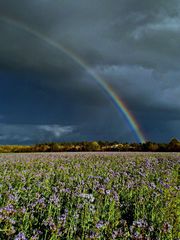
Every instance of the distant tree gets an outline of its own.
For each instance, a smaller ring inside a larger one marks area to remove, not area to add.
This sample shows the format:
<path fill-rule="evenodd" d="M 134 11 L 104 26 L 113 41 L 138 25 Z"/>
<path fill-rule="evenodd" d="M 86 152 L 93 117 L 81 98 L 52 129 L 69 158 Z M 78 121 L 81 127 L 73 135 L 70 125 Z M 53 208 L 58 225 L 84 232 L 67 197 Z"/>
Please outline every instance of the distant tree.
<path fill-rule="evenodd" d="M 158 145 L 159 147 L 159 151 L 163 152 L 169 150 L 167 148 L 167 144 L 163 143 L 159 143 Z"/>
<path fill-rule="evenodd" d="M 169 142 L 168 146 L 168 150 L 171 151 L 180 151 L 180 141 L 175 138 L 174 138 Z"/>
<path fill-rule="evenodd" d="M 154 143 L 150 141 L 149 141 L 145 143 L 143 143 L 142 148 L 143 151 L 158 151 L 159 147 L 158 144 Z"/>
<path fill-rule="evenodd" d="M 50 150 L 52 152 L 58 152 L 59 151 L 59 147 L 58 143 L 53 142 L 49 144 Z"/>
<path fill-rule="evenodd" d="M 92 141 L 94 142 L 88 142 L 86 147 L 87 149 L 87 151 L 96 151 L 100 150 L 100 146 L 97 141 Z"/>
<path fill-rule="evenodd" d="M 132 152 L 133 151 L 141 151 L 142 149 L 142 148 L 141 144 L 137 143 L 133 143 L 131 144 L 130 144 Z"/>
<path fill-rule="evenodd" d="M 149 149 L 147 150 L 151 151 L 155 152 L 153 151 L 158 151 L 159 147 L 158 144 L 154 143 L 150 143 L 149 145 Z"/>

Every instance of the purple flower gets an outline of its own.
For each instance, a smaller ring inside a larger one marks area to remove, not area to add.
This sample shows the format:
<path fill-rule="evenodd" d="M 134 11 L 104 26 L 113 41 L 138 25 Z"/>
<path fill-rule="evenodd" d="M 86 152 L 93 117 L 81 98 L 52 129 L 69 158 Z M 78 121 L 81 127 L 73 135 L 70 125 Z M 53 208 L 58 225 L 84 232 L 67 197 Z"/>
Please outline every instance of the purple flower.
<path fill-rule="evenodd" d="M 64 221 L 62 222 L 66 221 L 66 216 L 67 218 L 66 214 L 63 214 L 59 217 L 58 218 L 59 221 Z"/>
<path fill-rule="evenodd" d="M 100 221 L 96 224 L 96 228 L 100 229 L 101 228 L 106 224 L 101 220 L 102 221 Z"/>
<path fill-rule="evenodd" d="M 92 231 L 90 231 L 89 239 L 90 237 L 90 239 L 94 239 L 96 237 L 96 233 Z"/>
<path fill-rule="evenodd" d="M 45 198 L 44 197 L 39 199 L 36 201 L 40 204 L 43 204 L 45 202 Z"/>
<path fill-rule="evenodd" d="M 106 183 L 108 183 L 110 180 L 108 177 L 103 181 Z"/>
<path fill-rule="evenodd" d="M 9 214 L 15 213 L 17 211 L 15 210 L 13 205 L 10 204 L 6 206 L 5 207 L 0 209 L 0 212 L 4 211 L 3 210 L 7 212 Z"/>
<path fill-rule="evenodd" d="M 27 239 L 24 233 L 20 232 L 15 238 L 14 240 L 27 240 Z"/>
<path fill-rule="evenodd" d="M 56 230 L 56 226 L 52 217 L 48 217 L 47 220 L 43 221 L 43 224 L 46 226 L 50 226 L 48 227 L 52 230 Z"/>
<path fill-rule="evenodd" d="M 169 231 L 173 228 L 172 227 L 169 223 L 165 222 L 167 223 L 164 223 L 163 227 L 163 231 L 164 233 L 171 232 Z"/>
<path fill-rule="evenodd" d="M 117 237 L 122 237 L 123 236 L 123 232 L 121 228 L 117 230 L 114 230 L 112 235 L 112 239 L 117 239 Z"/>
<path fill-rule="evenodd" d="M 111 192 L 111 190 L 106 190 L 106 194 L 109 195 Z"/>
<path fill-rule="evenodd" d="M 156 187 L 155 183 L 153 182 L 152 182 L 149 184 L 150 188 L 155 189 Z"/>
<path fill-rule="evenodd" d="M 14 195 L 10 194 L 9 196 L 9 200 L 14 201 L 18 201 L 18 197 Z"/>
<path fill-rule="evenodd" d="M 50 202 L 56 205 L 58 205 L 59 201 L 59 198 L 55 195 L 57 194 L 53 194 L 50 198 Z"/>

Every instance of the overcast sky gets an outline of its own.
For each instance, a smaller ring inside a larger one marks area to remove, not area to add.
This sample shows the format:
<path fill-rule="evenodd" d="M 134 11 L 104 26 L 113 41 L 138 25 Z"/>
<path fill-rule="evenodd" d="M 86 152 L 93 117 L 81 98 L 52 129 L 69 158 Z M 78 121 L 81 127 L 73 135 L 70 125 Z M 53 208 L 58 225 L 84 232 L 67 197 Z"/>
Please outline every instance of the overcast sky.
<path fill-rule="evenodd" d="M 114 106 L 107 95 L 98 85 L 93 77 L 81 66 L 66 54 L 27 31 L 22 26 L 37 32 L 60 44 L 87 63 L 94 72 L 105 80 L 124 101 L 140 126 L 147 140 L 159 142 L 167 142 L 173 137 L 180 138 L 180 70 L 179 66 L 180 60 L 180 0 L 60 0 L 0 0 L 0 144 L 25 144 L 49 141 L 117 140 L 122 142 L 131 141 L 137 141 L 136 135 Z"/>

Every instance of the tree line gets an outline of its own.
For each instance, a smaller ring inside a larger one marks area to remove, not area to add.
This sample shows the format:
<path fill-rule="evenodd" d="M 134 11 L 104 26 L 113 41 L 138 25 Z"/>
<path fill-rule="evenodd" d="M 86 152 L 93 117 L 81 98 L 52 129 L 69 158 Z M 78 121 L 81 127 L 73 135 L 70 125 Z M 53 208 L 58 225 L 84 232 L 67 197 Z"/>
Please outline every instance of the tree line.
<path fill-rule="evenodd" d="M 33 145 L 26 146 L 20 145 L 8 145 L 0 146 L 0 153 L 6 153 L 27 152 L 71 152 L 100 151 L 104 152 L 109 151 L 127 151 L 158 152 L 180 152 L 180 141 L 174 138 L 168 143 L 157 143 L 149 141 L 145 143 L 120 143 L 116 141 L 114 142 L 105 141 L 77 142 L 66 142 L 58 143 L 54 142 L 37 144 Z"/>

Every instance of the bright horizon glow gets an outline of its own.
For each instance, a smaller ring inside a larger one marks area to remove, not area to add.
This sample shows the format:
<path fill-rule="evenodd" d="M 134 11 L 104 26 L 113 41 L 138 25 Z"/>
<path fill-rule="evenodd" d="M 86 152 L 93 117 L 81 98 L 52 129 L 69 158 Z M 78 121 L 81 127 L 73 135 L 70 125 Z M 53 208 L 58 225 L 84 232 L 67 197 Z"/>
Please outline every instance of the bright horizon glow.
<path fill-rule="evenodd" d="M 29 33 L 42 41 L 43 41 L 62 52 L 83 68 L 93 77 L 96 82 L 106 94 L 110 99 L 114 106 L 122 116 L 124 116 L 131 130 L 135 133 L 136 139 L 142 143 L 146 141 L 143 133 L 138 123 L 135 118 L 127 107 L 125 103 L 123 101 L 115 92 L 109 84 L 105 82 L 105 80 L 92 70 L 90 66 L 82 59 L 73 52 L 68 49 L 61 44 L 54 41 L 52 39 L 45 35 L 31 28 L 25 24 L 21 22 L 11 18 L 5 16 L 1 16 L 0 19 L 2 21 L 4 21 L 21 29 Z"/>

